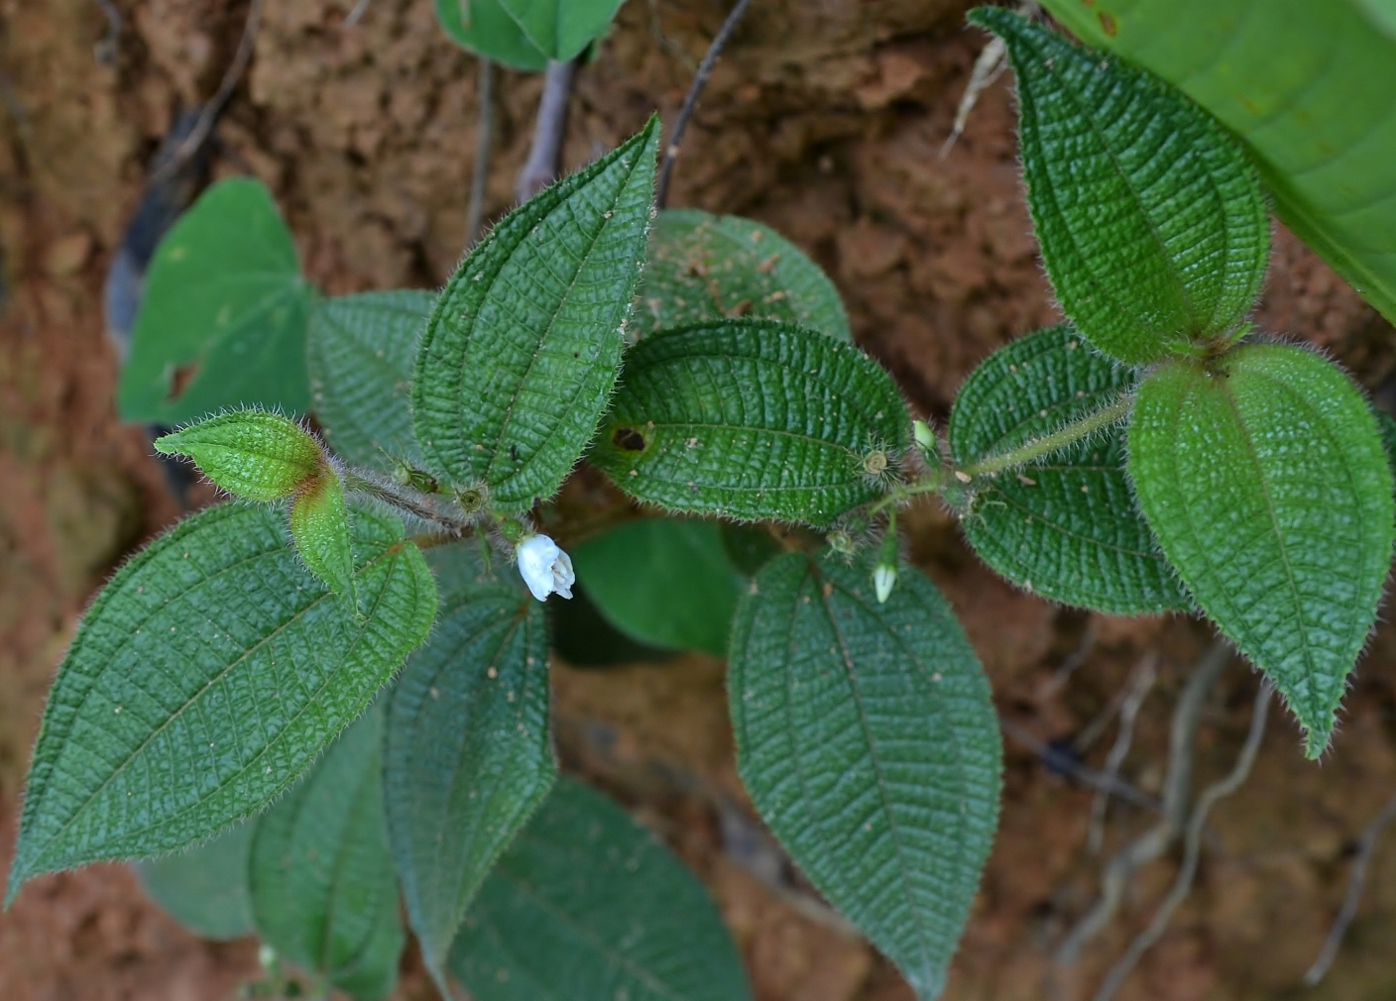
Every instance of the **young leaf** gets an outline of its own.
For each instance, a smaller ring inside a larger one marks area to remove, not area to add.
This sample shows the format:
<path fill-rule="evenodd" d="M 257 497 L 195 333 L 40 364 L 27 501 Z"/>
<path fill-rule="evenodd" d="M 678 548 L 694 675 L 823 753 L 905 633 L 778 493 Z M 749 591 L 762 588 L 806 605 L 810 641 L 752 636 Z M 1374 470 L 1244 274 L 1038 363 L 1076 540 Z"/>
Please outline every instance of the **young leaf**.
<path fill-rule="evenodd" d="M 735 216 L 717 216 L 695 209 L 670 209 L 659 213 L 651 233 L 641 301 L 631 318 L 630 329 L 638 339 L 659 330 L 744 316 L 782 321 L 815 329 L 845 342 L 853 340 L 842 301 L 831 280 L 800 249 L 763 224 Z"/>
<path fill-rule="evenodd" d="M 258 410 L 237 410 L 212 417 L 156 439 L 152 445 L 160 454 L 184 456 L 193 460 L 205 476 L 220 488 L 241 499 L 267 502 L 291 496 L 306 485 L 326 467 L 326 458 L 318 442 L 300 424 L 281 415 Z"/>
<path fill-rule="evenodd" d="M 619 367 L 624 327 L 643 257 L 650 213 L 659 123 L 653 118 L 642 132 L 593 165 L 546 190 L 503 219 L 462 264 L 441 295 L 425 331 L 416 364 L 413 403 L 416 438 L 431 472 L 461 488 L 487 487 L 492 509 L 519 512 L 554 494 L 582 452 L 611 394 Z"/>
<path fill-rule="evenodd" d="M 359 594 L 370 615 L 360 619 L 305 570 L 287 542 L 283 512 L 234 502 L 193 516 L 160 538 L 118 572 L 87 613 L 52 687 L 29 778 L 8 897 L 32 876 L 93 861 L 153 855 L 193 846 L 263 807 L 294 782 L 332 738 L 357 716 L 429 630 L 437 607 L 434 581 L 417 547 L 403 539 L 401 525 L 360 510 L 355 516 Z"/>
<path fill-rule="evenodd" d="M 908 568 L 884 605 L 875 601 L 866 560 L 849 567 L 834 553 L 815 560 L 799 553 L 777 557 L 759 573 L 738 607 L 733 633 L 729 688 L 740 775 L 755 805 L 791 856 L 824 896 L 896 963 L 923 1001 L 938 998 L 989 852 L 997 820 L 1001 764 L 998 723 L 986 677 L 951 610 L 929 579 Z"/>
<path fill-rule="evenodd" d="M 1375 420 L 1358 391 L 1336 367 L 1307 350 L 1287 345 L 1253 344 L 1222 357 L 1211 370 L 1183 361 L 1159 368 L 1140 387 L 1129 435 L 1129 469 L 1142 511 L 1200 607 L 1277 686 L 1307 731 L 1307 754 L 1315 758 L 1327 747 L 1349 674 L 1371 628 L 1393 554 L 1393 484 Z"/>
<path fill-rule="evenodd" d="M 292 963 L 327 980 L 358 1001 L 376 1001 L 392 993 L 406 936 L 399 915 L 399 901 L 384 819 L 381 714 L 374 710 L 348 729 L 304 779 L 257 822 L 250 855 L 250 892 L 257 927 L 265 942 Z"/>
<path fill-rule="evenodd" d="M 292 504 L 290 515 L 291 534 L 297 553 L 312 572 L 334 593 L 355 602 L 354 561 L 349 518 L 343 486 L 338 476 L 332 469 L 326 468 L 316 479 L 299 493 Z"/>
<path fill-rule="evenodd" d="M 519 24 L 506 10 L 500 0 L 469 0 L 468 4 L 455 0 L 435 0 L 435 10 L 443 31 L 458 44 L 470 51 L 516 70 L 540 72 L 546 69 L 549 57 L 530 41 Z"/>
<path fill-rule="evenodd" d="M 1234 336 L 1259 294 L 1268 259 L 1269 221 L 1258 178 L 1240 146 L 1212 118 L 1162 81 L 1111 57 L 1088 51 L 1005 9 L 977 8 L 969 19 L 1003 38 L 1018 78 L 1021 143 L 1029 202 L 1045 263 L 1064 313 L 1090 342 L 1118 359 L 1133 364 L 1151 362 L 1185 350 L 1189 343 Z"/>
<path fill-rule="evenodd" d="M 302 278 L 291 236 L 263 184 L 236 177 L 213 185 L 175 225 L 159 245 L 148 274 L 129 358 L 122 371 L 117 408 L 125 420 L 171 424 L 191 420 L 220 409 L 256 405 L 302 413 L 309 403 L 305 350 L 307 315 L 315 290 Z"/>
<path fill-rule="evenodd" d="M 623 0 L 499 0 L 500 4 L 520 27 L 528 40 L 551 60 L 564 61 L 574 58 L 593 40 L 604 34 Z"/>
<path fill-rule="evenodd" d="M 446 997 L 445 966 L 450 947 L 468 904 L 492 865 L 552 786 L 556 771 L 549 730 L 548 641 L 544 609 L 511 578 L 507 583 L 485 576 L 467 543 L 431 551 L 431 561 L 440 575 L 443 610 L 430 642 L 412 656 L 393 690 L 389 710 L 385 765 L 389 832 L 411 924 L 421 943 L 424 962 Z"/>
<path fill-rule="evenodd" d="M 992 568 L 1015 583 L 1057 601 L 1123 615 L 1189 609 L 1193 606 L 1160 551 L 1152 532 L 1136 509 L 1125 467 L 1124 430 L 1118 426 L 1020 469 L 978 479 L 971 509 L 961 523 L 969 543 Z M 971 375 L 956 400 L 948 433 L 953 457 L 961 466 L 1013 449 L 1113 403 L 1134 386 L 1134 374 L 1092 350 L 1068 324 L 1027 335 L 994 353 Z"/>
<path fill-rule="evenodd" d="M 884 490 L 878 474 L 892 467 L 909 442 L 909 418 L 896 386 L 884 370 L 853 347 L 816 332 L 772 321 L 746 320 L 705 324 L 646 339 L 627 354 L 622 382 L 590 457 L 627 493 L 641 501 L 674 510 L 751 520 L 776 520 L 826 526 L 849 509 L 877 498 Z"/>
<path fill-rule="evenodd" d="M 700 650 L 720 657 L 725 656 L 732 613 L 736 603 L 740 577 L 726 557 L 719 525 L 713 522 L 666 519 L 645 519 L 620 525 L 577 546 L 572 554 L 578 578 L 609 622 L 638 641 L 668 648 Z"/>
<path fill-rule="evenodd" d="M 308 363 L 314 412 L 330 444 L 341 458 L 352 464 L 390 473 L 393 457 L 420 463 L 413 434 L 410 401 L 413 365 L 422 331 L 437 297 L 425 291 L 403 290 L 328 298 L 318 301 L 311 315 L 308 338 Z"/>
<path fill-rule="evenodd" d="M 252 934 L 255 930 L 248 885 L 248 864 L 254 824 L 247 822 L 235 826 L 212 840 L 187 851 L 137 863 L 135 867 L 145 890 L 158 905 L 189 930 L 203 938 L 225 940 Z"/>
<path fill-rule="evenodd" d="M 477 1001 L 535 1001 L 544 997 L 582 1001 L 750 1001 L 751 996 L 736 949 L 704 888 L 673 854 L 607 798 L 571 780 L 561 779 L 536 815 L 487 877 L 451 951 L 451 970 Z"/>
<path fill-rule="evenodd" d="M 1320 3 L 1277 3 L 1272 0 L 1098 0 L 1088 7 L 1077 0 L 1044 0 L 1044 6 L 1080 39 L 1113 52 L 1177 85 L 1248 145 L 1281 219 L 1390 321 L 1396 322 L 1396 255 L 1389 237 L 1396 229 L 1396 129 L 1391 128 L 1391 94 L 1396 91 L 1396 4 L 1391 0 L 1330 0 Z"/>

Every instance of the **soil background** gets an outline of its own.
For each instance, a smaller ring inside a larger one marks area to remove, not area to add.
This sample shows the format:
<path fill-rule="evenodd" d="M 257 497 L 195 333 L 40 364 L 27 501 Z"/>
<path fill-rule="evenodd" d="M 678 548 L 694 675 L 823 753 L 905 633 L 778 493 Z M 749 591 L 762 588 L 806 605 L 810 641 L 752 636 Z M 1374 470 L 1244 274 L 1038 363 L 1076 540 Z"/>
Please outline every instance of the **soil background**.
<path fill-rule="evenodd" d="M 0 861 L 12 858 L 19 794 L 48 684 L 84 606 L 114 564 L 178 516 L 139 429 L 121 426 L 112 407 L 117 365 L 99 309 L 102 279 L 138 197 L 149 157 L 177 114 L 210 96 L 232 55 L 248 8 L 242 0 L 117 0 L 124 27 L 109 65 L 93 55 L 108 22 L 93 0 L 0 0 Z M 684 145 L 669 203 L 747 215 L 776 226 L 828 269 L 845 297 L 859 344 L 886 365 L 923 415 L 942 420 L 963 378 L 993 348 L 1058 318 L 1038 260 L 1019 183 L 1010 76 L 986 89 L 956 147 L 941 152 L 983 36 L 963 28 L 963 0 L 758 0 L 716 70 Z M 1118 915 L 1071 969 L 1053 969 L 1051 953 L 1097 895 L 1102 857 L 1086 848 L 1093 796 L 1021 740 L 1066 741 L 1096 730 L 1083 760 L 1099 769 L 1115 733 L 1108 714 L 1141 669 L 1158 671 L 1122 774 L 1146 793 L 1158 794 L 1175 696 L 1211 639 L 1207 627 L 1184 619 L 1115 620 L 1053 606 L 997 580 L 965 549 L 950 518 L 928 508 L 911 518 L 910 556 L 941 584 L 970 631 L 1010 726 L 1002 826 L 946 998 L 1015 1000 L 1082 997 L 1150 917 L 1178 865 L 1174 851 L 1132 881 Z M 250 69 L 218 126 L 217 174 L 253 173 L 270 185 L 295 234 L 307 274 L 330 293 L 442 284 L 461 255 L 477 117 L 475 63 L 437 30 L 430 0 L 371 0 L 358 25 L 345 26 L 351 0 L 284 0 L 267 4 Z M 1357 919 L 1328 978 L 1313 992 L 1299 986 L 1341 903 L 1357 839 L 1396 788 L 1396 630 L 1381 627 L 1357 673 L 1336 744 L 1320 764 L 1305 763 L 1297 726 L 1277 710 L 1251 781 L 1213 813 L 1196 890 L 1118 997 L 1161 1001 L 1396 998 L 1396 844 L 1377 851 Z M 711 888 L 740 946 L 760 1001 L 911 1001 L 896 972 L 794 880 L 764 880 L 723 848 L 721 803 L 740 803 L 719 662 L 697 656 L 606 672 L 555 666 L 557 730 L 564 761 L 626 802 L 691 863 Z M 207 944 L 189 936 L 144 899 L 126 867 L 97 866 L 33 881 L 0 919 L 0 994 L 11 1001 L 217 1001 L 256 972 L 254 942 Z M 565 163 L 575 169 L 632 132 L 657 108 L 669 122 L 728 4 L 712 0 L 630 0 L 574 92 Z M 1393 330 L 1282 228 L 1258 325 L 1322 345 L 1387 405 L 1392 402 Z M 505 212 L 527 147 L 541 80 L 507 72 L 499 76 L 488 216 Z M 1229 770 L 1246 731 L 1256 676 L 1237 660 L 1208 704 L 1196 748 L 1199 783 Z M 1104 831 L 1106 856 L 1150 824 L 1149 813 L 1114 805 Z M 433 997 L 410 956 L 400 998 Z"/>

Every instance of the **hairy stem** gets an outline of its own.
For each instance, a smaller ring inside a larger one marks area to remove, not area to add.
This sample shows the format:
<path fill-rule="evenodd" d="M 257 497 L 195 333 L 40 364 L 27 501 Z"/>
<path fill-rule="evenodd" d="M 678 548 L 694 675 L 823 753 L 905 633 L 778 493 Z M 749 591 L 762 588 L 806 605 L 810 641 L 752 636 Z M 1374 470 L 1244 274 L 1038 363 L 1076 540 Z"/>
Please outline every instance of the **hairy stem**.
<path fill-rule="evenodd" d="M 962 468 L 961 474 L 971 477 L 991 475 L 1025 465 L 1037 459 L 1069 446 L 1119 422 L 1129 415 L 1133 400 L 1123 396 L 1113 404 L 1063 427 L 1056 431 L 1003 453 L 983 459 Z"/>
<path fill-rule="evenodd" d="M 379 502 L 400 513 L 413 517 L 446 535 L 456 537 L 466 534 L 473 528 L 473 523 L 457 505 L 439 496 L 426 494 L 409 487 L 394 483 L 365 470 L 346 468 L 341 471 L 346 489 Z"/>

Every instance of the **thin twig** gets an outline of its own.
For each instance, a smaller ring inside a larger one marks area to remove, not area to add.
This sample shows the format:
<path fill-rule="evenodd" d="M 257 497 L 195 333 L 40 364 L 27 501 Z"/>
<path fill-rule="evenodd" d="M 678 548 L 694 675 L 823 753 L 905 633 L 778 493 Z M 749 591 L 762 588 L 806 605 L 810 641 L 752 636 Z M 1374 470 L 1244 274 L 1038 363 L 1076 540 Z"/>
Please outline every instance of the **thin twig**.
<path fill-rule="evenodd" d="M 1060 771 L 1079 783 L 1100 793 L 1108 793 L 1142 808 L 1157 812 L 1162 809 L 1161 802 L 1150 797 L 1116 775 L 1112 776 L 1094 770 L 1057 750 L 1014 722 L 1000 718 L 1000 727 L 1005 736 L 1032 752 L 1048 767 Z"/>
<path fill-rule="evenodd" d="M 1158 654 L 1152 650 L 1137 665 L 1119 707 L 1120 724 L 1115 741 L 1106 758 L 1104 774 L 1112 779 L 1118 780 L 1125 759 L 1131 747 L 1138 713 L 1157 679 Z M 1092 855 L 1098 855 L 1102 847 L 1104 827 L 1109 801 L 1109 792 L 1100 789 L 1094 799 L 1088 835 L 1088 849 Z"/>
<path fill-rule="evenodd" d="M 366 12 L 371 0 L 357 0 L 356 4 L 342 23 L 341 28 L 346 29 L 352 28 L 357 25 Z"/>
<path fill-rule="evenodd" d="M 657 186 L 656 205 L 661 209 L 666 206 L 671 176 L 686 127 L 694 112 L 700 96 L 721 53 L 750 4 L 752 0 L 738 0 L 713 39 L 697 71 L 674 124 L 669 143 L 665 149 Z"/>
<path fill-rule="evenodd" d="M 1396 819 L 1396 795 L 1393 795 L 1359 840 L 1343 904 L 1319 955 L 1302 980 L 1307 987 L 1315 987 L 1323 980 L 1336 957 L 1346 932 L 1356 916 L 1369 867 L 1377 845 L 1386 828 Z"/>
<path fill-rule="evenodd" d="M 1248 735 L 1231 772 L 1224 778 L 1209 786 L 1200 794 L 1188 820 L 1185 838 L 1184 858 L 1171 889 L 1159 907 L 1150 923 L 1133 941 L 1111 969 L 1094 997 L 1094 1001 L 1111 1001 L 1137 965 L 1141 957 L 1162 937 L 1177 909 L 1190 893 L 1200 858 L 1203 833 L 1208 815 L 1217 802 L 1234 793 L 1248 778 L 1263 740 L 1273 688 L 1269 681 L 1263 681 L 1256 693 Z"/>
<path fill-rule="evenodd" d="M 515 193 L 519 202 L 527 201 L 554 181 L 560 172 L 562 151 L 567 125 L 569 100 L 577 66 L 577 59 L 564 62 L 550 61 L 547 68 L 529 156 L 516 181 Z"/>
<path fill-rule="evenodd" d="M 239 46 L 214 95 L 205 105 L 193 130 L 174 150 L 169 159 L 156 170 L 148 183 L 154 186 L 166 180 L 202 147 L 224 106 L 231 96 L 248 65 L 261 15 L 263 0 L 251 0 Z"/>
<path fill-rule="evenodd" d="M 97 42 L 94 48 L 94 55 L 98 62 L 105 66 L 112 66 L 116 64 L 119 51 L 119 43 L 123 28 L 122 16 L 112 0 L 95 0 L 107 20 L 108 28 L 103 38 Z"/>
<path fill-rule="evenodd" d="M 982 92 L 992 85 L 1007 67 L 1006 46 L 1002 39 L 995 36 L 989 40 L 977 58 L 964 94 L 958 106 L 951 132 L 941 147 L 940 158 L 945 159 L 966 127 L 969 118 Z M 1035 0 L 1026 0 L 1018 5 L 1018 13 L 1026 17 L 1035 16 L 1039 10 L 1039 3 Z"/>
<path fill-rule="evenodd" d="M 1059 969 L 1075 965 L 1086 944 L 1100 932 L 1117 912 L 1129 881 L 1138 869 L 1162 856 L 1174 842 L 1186 822 L 1196 739 L 1204 706 L 1223 670 L 1231 659 L 1231 646 L 1223 641 L 1216 641 L 1202 658 L 1184 688 L 1174 712 L 1170 736 L 1169 761 L 1163 793 L 1163 817 L 1153 826 L 1114 854 L 1103 866 L 1100 898 L 1068 934 L 1056 952 L 1054 960 Z"/>
<path fill-rule="evenodd" d="M 494 66 L 491 60 L 481 57 L 479 61 L 477 91 L 478 117 L 475 156 L 467 217 L 465 246 L 468 251 L 478 239 L 482 223 L 494 127 L 493 94 Z"/>

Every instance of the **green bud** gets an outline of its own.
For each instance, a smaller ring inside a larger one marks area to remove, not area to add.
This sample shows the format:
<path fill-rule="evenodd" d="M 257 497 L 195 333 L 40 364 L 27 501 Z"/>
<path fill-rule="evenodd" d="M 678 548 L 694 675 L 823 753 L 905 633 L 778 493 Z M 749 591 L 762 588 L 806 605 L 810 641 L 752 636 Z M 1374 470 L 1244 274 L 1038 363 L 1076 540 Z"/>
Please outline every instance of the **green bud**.
<path fill-rule="evenodd" d="M 928 455 L 935 456 L 937 449 L 936 435 L 928 423 L 917 418 L 913 423 L 913 433 L 915 441 L 922 451 Z"/>
<path fill-rule="evenodd" d="M 343 486 L 339 478 L 332 469 L 326 468 L 321 475 L 301 491 L 292 505 L 290 519 L 292 537 L 297 553 L 308 568 L 336 594 L 354 600 L 354 563 L 347 508 Z"/>
<path fill-rule="evenodd" d="M 297 422 L 283 416 L 259 410 L 241 410 L 218 415 L 163 436 L 154 442 L 155 449 L 162 454 L 183 456 L 192 459 L 207 478 L 233 496 L 252 501 L 268 502 L 294 495 L 328 468 L 328 459 L 319 442 Z"/>

